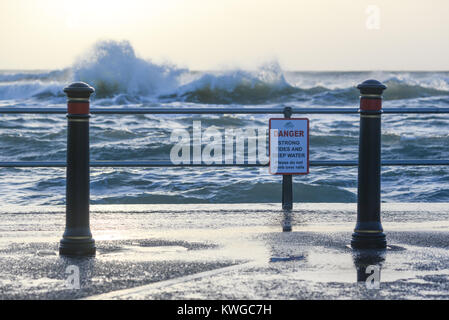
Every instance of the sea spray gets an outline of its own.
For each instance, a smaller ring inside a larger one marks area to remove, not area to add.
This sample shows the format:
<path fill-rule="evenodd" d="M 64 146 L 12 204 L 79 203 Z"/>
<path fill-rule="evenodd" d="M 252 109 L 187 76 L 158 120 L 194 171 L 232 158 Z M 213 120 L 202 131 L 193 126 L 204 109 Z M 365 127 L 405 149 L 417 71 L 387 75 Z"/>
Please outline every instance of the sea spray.
<path fill-rule="evenodd" d="M 239 69 L 202 72 L 191 71 L 166 63 L 157 63 L 138 57 L 134 49 L 128 41 L 109 41 L 98 41 L 85 52 L 70 66 L 61 70 L 33 71 L 0 71 L 0 100 L 9 100 L 13 103 L 26 99 L 33 99 L 40 103 L 60 104 L 64 102 L 62 88 L 72 81 L 84 81 L 96 87 L 95 104 L 104 106 L 149 103 L 147 102 L 166 103 L 186 102 L 200 104 L 240 104 L 251 105 L 279 103 L 302 102 L 310 106 L 345 106 L 357 104 L 358 93 L 354 86 L 364 80 L 370 78 L 377 78 L 389 87 L 384 96 L 385 101 L 400 100 L 410 100 L 424 98 L 432 98 L 438 101 L 447 101 L 449 94 L 449 73 L 443 72 L 285 72 L 276 61 L 269 62 L 252 71 Z"/>
<path fill-rule="evenodd" d="M 282 70 L 277 62 L 271 62 L 261 65 L 256 71 L 235 70 L 221 71 L 214 73 L 204 73 L 200 78 L 178 88 L 177 92 L 162 98 L 169 98 L 198 103 L 217 104 L 231 104 L 235 103 L 246 104 L 261 104 L 276 100 L 282 97 L 286 98 L 295 93 L 301 92 L 301 90 L 292 86 L 286 81 Z"/>
<path fill-rule="evenodd" d="M 159 65 L 142 59 L 137 57 L 131 44 L 127 41 L 115 42 L 117 41 L 102 41 L 97 43 L 77 60 L 73 67 L 73 78 L 79 80 L 86 82 L 92 85 L 96 88 L 96 95 L 98 98 L 111 97 L 121 93 L 125 93 L 134 96 L 148 96 L 162 93 L 166 91 L 174 91 L 178 84 L 178 77 L 187 70 L 181 69 L 168 65 Z"/>

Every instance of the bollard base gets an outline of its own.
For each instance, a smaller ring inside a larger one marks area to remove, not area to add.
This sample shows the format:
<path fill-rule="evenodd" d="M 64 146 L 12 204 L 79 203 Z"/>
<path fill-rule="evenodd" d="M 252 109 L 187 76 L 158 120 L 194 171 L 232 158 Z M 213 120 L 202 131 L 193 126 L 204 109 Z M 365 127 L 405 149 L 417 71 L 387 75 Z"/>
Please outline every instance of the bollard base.
<path fill-rule="evenodd" d="M 368 233 L 354 232 L 352 236 L 351 247 L 355 249 L 383 249 L 387 247 L 386 235 L 382 232 L 374 233 Z"/>
<path fill-rule="evenodd" d="M 95 240 L 91 238 L 81 239 L 70 239 L 64 238 L 60 240 L 59 253 L 60 255 L 69 256 L 95 256 L 96 253 Z"/>

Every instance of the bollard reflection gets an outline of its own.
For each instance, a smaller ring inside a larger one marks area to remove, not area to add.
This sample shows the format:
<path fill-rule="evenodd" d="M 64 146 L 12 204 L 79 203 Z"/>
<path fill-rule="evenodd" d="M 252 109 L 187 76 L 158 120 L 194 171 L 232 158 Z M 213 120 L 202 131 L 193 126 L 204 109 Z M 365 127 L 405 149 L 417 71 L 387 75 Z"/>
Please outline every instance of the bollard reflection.
<path fill-rule="evenodd" d="M 354 264 L 356 268 L 357 282 L 365 282 L 368 280 L 372 279 L 380 281 L 380 275 L 383 263 L 385 262 L 386 256 L 386 249 L 360 249 L 358 250 L 354 250 L 352 255 Z M 369 279 L 370 275 L 372 277 Z"/>
<path fill-rule="evenodd" d="M 281 223 L 283 232 L 291 232 L 292 230 L 292 225 L 293 215 L 291 211 L 292 210 L 284 210 L 283 213 L 283 217 Z"/>
<path fill-rule="evenodd" d="M 96 260 L 95 257 L 82 257 L 60 256 L 60 259 L 62 259 L 62 269 L 61 271 L 65 280 L 66 288 L 70 290 L 75 290 L 73 294 L 77 295 L 76 291 L 90 286 L 91 284 L 95 269 L 95 264 Z"/>

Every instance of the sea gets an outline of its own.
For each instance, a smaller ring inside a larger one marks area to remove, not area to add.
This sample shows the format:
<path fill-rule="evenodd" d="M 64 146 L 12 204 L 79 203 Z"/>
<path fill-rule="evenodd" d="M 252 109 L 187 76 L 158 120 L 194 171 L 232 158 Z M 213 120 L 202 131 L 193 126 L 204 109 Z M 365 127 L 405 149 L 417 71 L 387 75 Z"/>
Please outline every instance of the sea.
<path fill-rule="evenodd" d="M 167 63 L 158 63 L 138 56 L 129 42 L 101 41 L 77 58 L 72 65 L 56 70 L 0 70 L 0 108 L 57 108 L 66 107 L 66 98 L 62 88 L 75 81 L 84 81 L 97 89 L 91 99 L 91 107 L 100 108 L 250 108 L 346 108 L 359 106 L 359 92 L 355 86 L 367 79 L 378 79 L 388 87 L 384 94 L 383 108 L 416 108 L 449 107 L 449 72 L 377 71 L 333 72 L 311 72 L 283 70 L 277 61 L 269 61 L 252 70 L 234 68 L 206 71 L 197 71 Z M 91 168 L 90 182 L 91 204 L 228 203 L 273 203 L 281 201 L 281 176 L 269 174 L 268 167 L 204 167 L 185 168 Z M 131 161 L 152 160 L 170 161 L 170 153 L 175 143 L 171 138 L 174 131 L 184 129 L 191 133 L 195 121 L 200 121 L 202 130 L 210 128 L 223 132 L 227 129 L 267 130 L 270 118 L 283 115 L 244 114 L 212 115 L 179 114 L 113 115 L 95 114 L 90 118 L 90 157 L 92 161 L 109 160 Z M 62 161 L 66 160 L 67 120 L 64 114 L 0 114 L 0 161 Z M 449 114 L 383 114 L 382 119 L 382 159 L 449 159 Z M 449 202 L 449 168 L 445 166 L 383 166 L 382 171 L 382 202 Z M 65 203 L 65 168 L 0 168 L 0 204 L 5 205 L 61 205 Z M 294 114 L 293 117 L 308 117 L 310 122 L 310 160 L 358 160 L 359 118 L 358 114 Z M 294 176 L 294 202 L 355 202 L 357 195 L 357 167 L 311 167 L 309 174 Z"/>

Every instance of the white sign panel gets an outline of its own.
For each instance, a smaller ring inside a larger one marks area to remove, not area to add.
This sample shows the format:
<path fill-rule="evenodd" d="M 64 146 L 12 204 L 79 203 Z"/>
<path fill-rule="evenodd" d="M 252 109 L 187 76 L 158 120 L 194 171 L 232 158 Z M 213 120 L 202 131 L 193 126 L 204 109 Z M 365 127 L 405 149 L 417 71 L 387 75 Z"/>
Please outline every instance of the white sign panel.
<path fill-rule="evenodd" d="M 270 133 L 269 137 L 270 163 L 269 169 L 271 174 L 309 174 L 309 119 L 305 118 L 270 118 L 269 123 Z"/>

